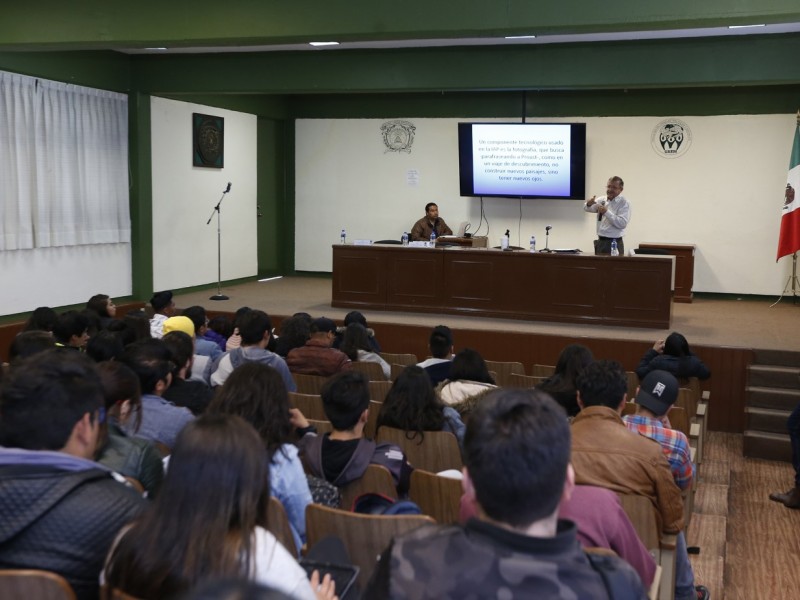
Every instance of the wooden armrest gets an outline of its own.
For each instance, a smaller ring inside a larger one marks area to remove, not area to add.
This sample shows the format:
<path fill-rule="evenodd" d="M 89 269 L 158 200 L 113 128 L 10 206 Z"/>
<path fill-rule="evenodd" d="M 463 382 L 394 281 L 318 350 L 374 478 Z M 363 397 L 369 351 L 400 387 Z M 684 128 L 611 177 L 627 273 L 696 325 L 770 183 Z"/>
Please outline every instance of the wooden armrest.
<path fill-rule="evenodd" d="M 698 423 L 691 423 L 690 428 L 689 437 L 695 439 L 693 438 L 697 438 L 701 435 L 701 431 L 700 424 Z"/>
<path fill-rule="evenodd" d="M 677 545 L 677 534 L 665 533 L 662 532 L 659 545 L 662 550 L 675 550 Z"/>
<path fill-rule="evenodd" d="M 690 452 L 690 458 L 693 464 L 694 462 L 695 464 L 695 456 L 697 451 L 695 447 L 691 445 L 690 446 L 689 448 Z"/>
<path fill-rule="evenodd" d="M 708 401 L 709 399 L 710 401 L 710 391 L 708 390 L 704 390 L 706 391 L 702 391 L 701 396 L 702 400 Z"/>
<path fill-rule="evenodd" d="M 705 417 L 707 409 L 707 404 L 703 403 L 701 403 L 697 405 L 696 410 L 696 416 L 699 417 Z"/>

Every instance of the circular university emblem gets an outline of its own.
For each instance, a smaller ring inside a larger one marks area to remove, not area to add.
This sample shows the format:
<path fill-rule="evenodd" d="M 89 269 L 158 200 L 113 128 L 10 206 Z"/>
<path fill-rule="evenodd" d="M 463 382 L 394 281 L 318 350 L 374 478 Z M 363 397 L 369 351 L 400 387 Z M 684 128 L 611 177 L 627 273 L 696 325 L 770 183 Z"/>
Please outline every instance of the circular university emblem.
<path fill-rule="evenodd" d="M 676 118 L 670 118 L 661 121 L 653 129 L 651 135 L 651 144 L 655 152 L 660 156 L 664 158 L 676 158 L 681 156 L 687 152 L 691 145 L 692 139 L 691 131 L 686 123 Z"/>
<path fill-rule="evenodd" d="M 381 131 L 384 143 L 387 149 L 386 152 L 405 152 L 410 153 L 414 138 L 414 133 L 416 128 L 411 122 L 400 120 L 386 121 L 381 127 Z"/>

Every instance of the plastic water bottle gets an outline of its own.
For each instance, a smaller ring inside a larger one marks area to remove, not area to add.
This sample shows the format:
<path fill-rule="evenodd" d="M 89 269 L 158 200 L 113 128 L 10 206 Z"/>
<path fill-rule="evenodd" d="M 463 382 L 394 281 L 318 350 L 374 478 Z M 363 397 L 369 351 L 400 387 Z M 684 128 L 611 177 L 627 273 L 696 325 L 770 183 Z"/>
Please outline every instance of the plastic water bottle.
<path fill-rule="evenodd" d="M 532 235 L 530 239 L 530 252 L 535 254 L 536 250 L 536 240 L 535 235 Z"/>
<path fill-rule="evenodd" d="M 617 240 L 612 240 L 611 249 L 611 256 L 619 256 L 619 251 L 618 249 Z"/>
<path fill-rule="evenodd" d="M 430 237 L 430 242 L 431 246 L 435 246 L 436 242 L 437 236 L 435 231 L 432 231 Z"/>
<path fill-rule="evenodd" d="M 346 243 L 346 233 L 345 229 L 343 229 L 341 230 L 340 239 L 340 243 L 343 245 L 347 244 Z"/>
<path fill-rule="evenodd" d="M 401 240 L 403 246 L 408 246 L 409 244 L 409 237 L 408 232 L 404 232 L 402 235 Z"/>

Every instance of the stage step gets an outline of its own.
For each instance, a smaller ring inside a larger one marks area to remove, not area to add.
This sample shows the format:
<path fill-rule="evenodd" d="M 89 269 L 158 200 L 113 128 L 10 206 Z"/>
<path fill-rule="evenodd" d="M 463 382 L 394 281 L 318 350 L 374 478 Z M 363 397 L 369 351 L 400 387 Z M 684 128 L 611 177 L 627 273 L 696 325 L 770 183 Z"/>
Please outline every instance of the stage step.
<path fill-rule="evenodd" d="M 756 349 L 754 364 L 794 367 L 800 367 L 800 352 L 784 350 L 772 350 Z"/>
<path fill-rule="evenodd" d="M 780 461 L 791 462 L 791 444 L 788 434 L 781 434 L 759 431 L 745 430 L 743 440 L 743 452 L 746 457 Z"/>
<path fill-rule="evenodd" d="M 800 367 L 792 367 L 772 365 L 761 365 L 756 364 L 748 366 L 748 381 L 750 386 L 763 387 L 793 389 L 800 389 Z"/>
<path fill-rule="evenodd" d="M 800 403 L 800 390 L 796 389 L 792 390 L 786 389 L 767 387 L 748 386 L 746 389 L 746 406 L 790 411 Z"/>
<path fill-rule="evenodd" d="M 781 434 L 785 434 L 787 430 L 787 421 L 791 411 L 747 406 L 745 409 L 747 419 L 746 426 L 747 430 Z"/>

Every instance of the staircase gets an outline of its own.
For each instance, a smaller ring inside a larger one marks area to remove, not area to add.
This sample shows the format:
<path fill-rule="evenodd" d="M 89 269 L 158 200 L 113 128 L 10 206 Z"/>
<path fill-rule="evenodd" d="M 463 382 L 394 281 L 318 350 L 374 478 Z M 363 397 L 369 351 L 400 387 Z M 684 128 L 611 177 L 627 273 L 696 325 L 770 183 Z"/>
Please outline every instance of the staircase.
<path fill-rule="evenodd" d="M 744 456 L 772 460 L 791 461 L 791 449 L 789 437 L 786 431 L 786 424 L 789 414 L 800 402 L 800 352 L 772 350 L 756 350 L 754 363 L 748 367 L 746 411 L 746 427 L 743 446 Z"/>

